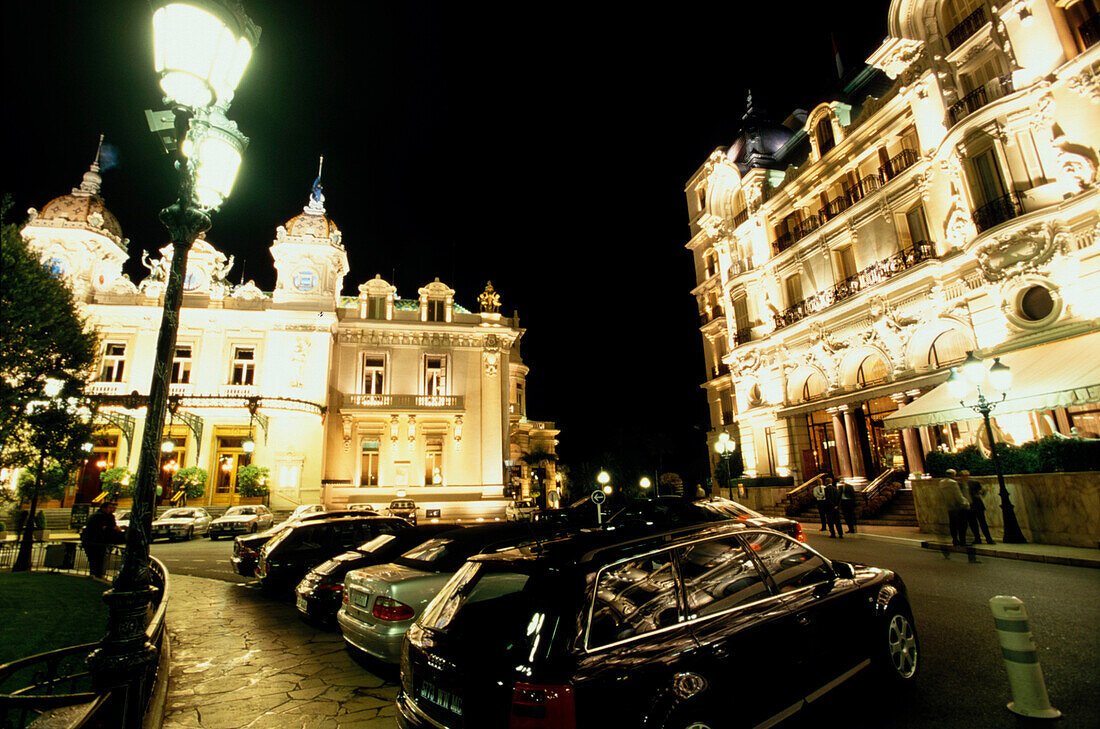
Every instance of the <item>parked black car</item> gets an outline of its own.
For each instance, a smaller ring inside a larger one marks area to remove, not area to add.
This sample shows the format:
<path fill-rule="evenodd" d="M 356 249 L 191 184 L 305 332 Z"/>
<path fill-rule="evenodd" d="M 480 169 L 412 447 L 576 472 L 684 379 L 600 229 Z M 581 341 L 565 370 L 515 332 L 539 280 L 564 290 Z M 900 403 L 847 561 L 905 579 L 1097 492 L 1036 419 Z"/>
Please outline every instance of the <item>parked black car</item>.
<path fill-rule="evenodd" d="M 763 515 L 737 502 L 721 497 L 714 496 L 700 499 L 685 499 L 673 496 L 663 496 L 659 498 L 633 501 L 604 521 L 608 527 L 670 528 L 682 525 L 733 520 L 750 526 L 770 528 L 785 533 L 799 541 L 806 541 L 800 522 L 784 517 L 771 517 Z"/>
<path fill-rule="evenodd" d="M 345 575 L 353 569 L 390 562 L 405 552 L 444 532 L 456 529 L 453 524 L 427 524 L 380 535 L 352 550 L 339 555 L 313 568 L 296 587 L 296 605 L 302 617 L 324 625 L 335 625 L 336 614 L 340 607 L 343 595 Z"/>
<path fill-rule="evenodd" d="M 410 528 L 409 523 L 400 518 L 365 515 L 357 515 L 306 521 L 292 524 L 271 539 L 260 549 L 256 573 L 265 589 L 279 589 L 296 585 L 313 567 L 381 534 L 387 534 Z"/>
<path fill-rule="evenodd" d="M 727 522 L 652 532 L 643 538 L 617 530 L 590 530 L 565 538 L 472 557 L 408 630 L 401 657 L 401 690 L 397 702 L 398 722 L 404 729 L 540 727 L 645 727 L 649 729 L 713 729 L 717 727 L 771 725 L 870 665 L 892 684 L 911 683 L 919 667 L 919 645 L 904 584 L 894 572 L 828 560 L 804 544 L 778 532 Z"/>
<path fill-rule="evenodd" d="M 305 514 L 294 519 L 288 519 L 258 534 L 250 534 L 236 537 L 234 541 L 234 550 L 230 561 L 237 573 L 245 577 L 254 577 L 260 549 L 272 538 L 293 524 L 345 516 L 364 516 L 363 511 L 335 510 L 333 511 L 317 512 Z"/>

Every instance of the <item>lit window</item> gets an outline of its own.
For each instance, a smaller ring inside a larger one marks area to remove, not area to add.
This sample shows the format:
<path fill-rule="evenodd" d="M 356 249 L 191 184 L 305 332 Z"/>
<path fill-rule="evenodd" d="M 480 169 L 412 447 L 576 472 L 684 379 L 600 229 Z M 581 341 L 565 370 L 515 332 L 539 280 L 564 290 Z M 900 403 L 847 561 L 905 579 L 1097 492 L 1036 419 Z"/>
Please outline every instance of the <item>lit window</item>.
<path fill-rule="evenodd" d="M 425 485 L 437 484 L 442 484 L 443 449 L 442 436 L 429 436 L 425 444 Z"/>
<path fill-rule="evenodd" d="M 255 348 L 237 346 L 233 348 L 233 359 L 232 363 L 230 384 L 235 385 L 254 385 L 255 363 Z"/>
<path fill-rule="evenodd" d="M 445 301 L 441 299 L 431 299 L 426 302 L 426 321 L 441 322 L 445 321 Z"/>
<path fill-rule="evenodd" d="M 108 343 L 105 348 L 100 380 L 104 382 L 122 382 L 124 377 L 126 344 L 117 343 Z"/>
<path fill-rule="evenodd" d="M 857 383 L 859 387 L 864 387 L 883 382 L 887 379 L 887 368 L 881 357 L 873 355 L 864 359 L 859 368 L 857 375 Z"/>
<path fill-rule="evenodd" d="M 815 134 L 818 145 L 819 154 L 823 156 L 835 146 L 833 131 L 830 117 L 826 117 L 819 121 L 815 128 Z"/>
<path fill-rule="evenodd" d="M 377 486 L 379 482 L 379 440 L 375 439 L 364 439 L 361 443 L 361 466 L 359 484 L 361 486 Z"/>
<path fill-rule="evenodd" d="M 384 377 L 385 369 L 385 357 L 382 355 L 364 355 L 363 378 L 363 394 L 378 395 L 383 394 Z"/>
<path fill-rule="evenodd" d="M 368 296 L 367 318 L 381 320 L 386 319 L 386 297 L 382 296 Z"/>
<path fill-rule="evenodd" d="M 424 394 L 431 396 L 441 396 L 446 394 L 446 358 L 441 355 L 427 355 L 425 358 L 425 371 Z"/>
<path fill-rule="evenodd" d="M 184 345 L 175 347 L 175 354 L 172 365 L 171 378 L 171 384 L 186 384 L 190 383 L 190 377 L 192 362 L 192 349 L 190 345 Z"/>

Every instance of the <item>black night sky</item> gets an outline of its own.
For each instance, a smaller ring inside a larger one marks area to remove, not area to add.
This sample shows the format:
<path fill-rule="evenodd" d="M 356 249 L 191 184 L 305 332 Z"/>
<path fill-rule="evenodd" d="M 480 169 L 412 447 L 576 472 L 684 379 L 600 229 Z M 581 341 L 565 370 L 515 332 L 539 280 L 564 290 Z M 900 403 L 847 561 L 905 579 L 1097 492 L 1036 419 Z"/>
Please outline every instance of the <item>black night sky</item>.
<path fill-rule="evenodd" d="M 636 3 L 489 3 L 248 0 L 244 7 L 264 31 L 229 114 L 252 140 L 230 201 L 216 215 L 207 239 L 229 255 L 265 291 L 275 286 L 269 248 L 276 228 L 304 206 L 322 153 L 327 212 L 343 232 L 351 267 L 343 294 L 380 272 L 405 299 L 436 276 L 457 290 L 457 301 L 473 311 L 487 278 L 501 294 L 505 314 L 518 310 L 524 328 L 523 355 L 530 367 L 528 415 L 561 426 L 559 453 L 577 477 L 600 465 L 611 465 L 613 478 L 635 482 L 643 470 L 673 470 L 698 483 L 706 471 L 704 378 L 683 189 L 684 183 L 715 147 L 729 145 L 738 130 L 748 87 L 756 105 L 780 118 L 835 95 L 838 86 L 830 33 L 848 70 L 858 67 L 885 37 L 888 1 L 764 3 L 669 3 L 647 9 Z M 103 196 L 131 240 L 129 274 L 136 283 L 144 276 L 139 254 L 168 242 L 156 212 L 174 199 L 174 178 L 159 143 L 147 128 L 143 110 L 163 108 L 152 66 L 150 8 L 132 0 L 7 2 L 2 12 L 6 90 L 2 124 L 6 149 L 0 191 L 14 198 L 13 219 L 76 186 L 91 161 L 100 132 L 119 150 L 119 165 L 104 173 Z"/>

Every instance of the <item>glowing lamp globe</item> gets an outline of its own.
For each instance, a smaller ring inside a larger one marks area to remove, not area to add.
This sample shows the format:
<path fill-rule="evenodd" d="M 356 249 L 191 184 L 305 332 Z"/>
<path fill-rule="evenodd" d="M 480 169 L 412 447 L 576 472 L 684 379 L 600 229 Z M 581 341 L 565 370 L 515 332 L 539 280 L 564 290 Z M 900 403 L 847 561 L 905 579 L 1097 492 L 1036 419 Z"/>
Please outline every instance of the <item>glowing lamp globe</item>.
<path fill-rule="evenodd" d="M 190 129 L 181 149 L 194 168 L 194 186 L 193 195 L 195 203 L 206 209 L 216 209 L 227 199 L 232 189 L 248 139 L 238 131 L 237 125 L 226 117 L 224 109 L 217 106 L 196 115 L 191 121 Z"/>
<path fill-rule="evenodd" d="M 171 104 L 199 109 L 218 101 L 229 101 L 247 66 L 261 31 L 248 17 L 236 0 L 192 0 L 188 2 L 162 2 L 157 4 L 153 17 L 155 71 L 160 75 L 160 86 Z"/>
<path fill-rule="evenodd" d="M 255 441 L 251 438 L 246 438 L 242 443 L 242 448 L 246 453 L 250 453 L 254 452 L 255 448 Z"/>
<path fill-rule="evenodd" d="M 640 480 L 640 487 L 643 489 L 647 489 L 651 487 L 651 480 L 647 477 L 642 477 Z"/>
<path fill-rule="evenodd" d="M 970 389 L 970 385 L 957 368 L 951 368 L 951 374 L 947 381 L 947 389 L 952 398 L 961 401 L 965 398 Z"/>
<path fill-rule="evenodd" d="M 999 358 L 995 358 L 994 362 L 989 371 L 990 382 L 995 389 L 1000 392 L 1006 392 L 1010 389 L 1012 380 L 1012 374 L 1010 368 L 1000 362 Z"/>
<path fill-rule="evenodd" d="M 600 471 L 596 478 L 597 482 L 603 485 L 609 484 L 610 479 L 609 474 L 605 471 Z"/>
<path fill-rule="evenodd" d="M 966 360 L 960 366 L 963 375 L 969 383 L 976 386 L 981 384 L 985 376 L 985 365 L 975 356 L 973 351 L 968 352 Z"/>

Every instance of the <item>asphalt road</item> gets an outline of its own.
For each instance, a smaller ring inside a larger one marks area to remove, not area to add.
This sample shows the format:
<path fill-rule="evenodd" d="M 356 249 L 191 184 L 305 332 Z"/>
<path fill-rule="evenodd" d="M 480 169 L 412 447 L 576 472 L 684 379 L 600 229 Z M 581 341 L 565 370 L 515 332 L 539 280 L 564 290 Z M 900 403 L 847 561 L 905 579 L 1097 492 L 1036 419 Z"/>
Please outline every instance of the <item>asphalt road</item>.
<path fill-rule="evenodd" d="M 1065 729 L 1098 729 L 1100 723 L 1100 614 L 1100 570 L 984 557 L 975 562 L 955 553 L 948 558 L 938 552 L 871 539 L 833 540 L 811 531 L 810 544 L 832 558 L 890 568 L 900 573 L 908 586 L 921 641 L 923 664 L 917 685 L 910 692 L 884 691 L 871 675 L 860 675 L 822 699 L 808 710 L 786 722 L 784 726 L 842 727 L 849 729 L 942 729 L 949 726 L 970 729 L 1016 729 L 1041 725 Z M 1004 708 L 1012 696 L 987 600 L 1001 594 L 1018 596 L 1026 604 L 1052 704 L 1064 714 L 1057 722 L 1022 719 Z M 232 542 L 198 539 L 188 543 L 155 543 L 152 552 L 174 573 L 248 583 L 230 568 Z"/>

